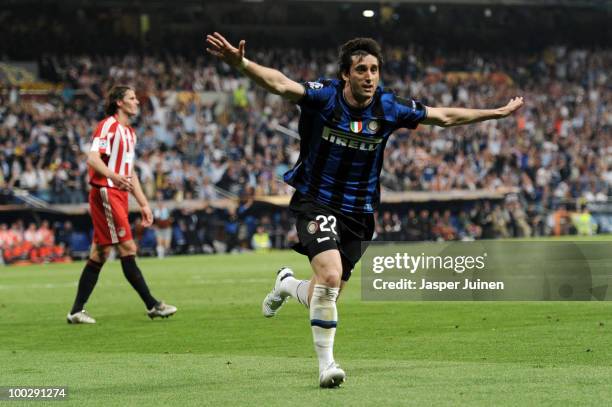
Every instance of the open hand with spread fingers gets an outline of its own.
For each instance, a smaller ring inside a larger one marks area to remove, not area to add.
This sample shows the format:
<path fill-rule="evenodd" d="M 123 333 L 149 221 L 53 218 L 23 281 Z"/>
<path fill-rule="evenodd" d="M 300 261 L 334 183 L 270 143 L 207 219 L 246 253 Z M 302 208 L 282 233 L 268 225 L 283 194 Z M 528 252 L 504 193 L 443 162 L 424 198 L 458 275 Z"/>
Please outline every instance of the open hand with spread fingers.
<path fill-rule="evenodd" d="M 220 59 L 229 65 L 235 67 L 239 67 L 245 54 L 245 40 L 241 40 L 237 48 L 228 42 L 222 35 L 215 31 L 212 35 L 208 34 L 206 37 L 207 46 L 206 51 L 210 54 Z"/>
<path fill-rule="evenodd" d="M 508 104 L 498 109 L 503 117 L 507 117 L 508 116 L 520 108 L 524 105 L 524 101 L 523 97 L 514 97 L 516 98 L 512 98 Z"/>

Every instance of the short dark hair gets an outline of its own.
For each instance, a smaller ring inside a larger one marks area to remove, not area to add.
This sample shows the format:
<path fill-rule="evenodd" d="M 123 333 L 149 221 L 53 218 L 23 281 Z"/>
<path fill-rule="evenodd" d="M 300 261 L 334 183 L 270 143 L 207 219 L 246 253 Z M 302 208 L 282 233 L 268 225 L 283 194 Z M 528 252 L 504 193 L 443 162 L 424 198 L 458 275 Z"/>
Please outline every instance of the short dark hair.
<path fill-rule="evenodd" d="M 341 46 L 339 52 L 337 77 L 342 80 L 342 73 L 348 73 L 352 64 L 352 56 L 362 56 L 371 55 L 377 58 L 380 70 L 382 68 L 383 60 L 382 51 L 378 42 L 371 38 L 355 38 L 348 41 Z"/>
<path fill-rule="evenodd" d="M 105 105 L 105 114 L 109 116 L 116 114 L 118 109 L 117 101 L 122 100 L 128 90 L 135 91 L 131 86 L 125 85 L 116 85 L 111 88 L 108 94 L 107 99 Z"/>

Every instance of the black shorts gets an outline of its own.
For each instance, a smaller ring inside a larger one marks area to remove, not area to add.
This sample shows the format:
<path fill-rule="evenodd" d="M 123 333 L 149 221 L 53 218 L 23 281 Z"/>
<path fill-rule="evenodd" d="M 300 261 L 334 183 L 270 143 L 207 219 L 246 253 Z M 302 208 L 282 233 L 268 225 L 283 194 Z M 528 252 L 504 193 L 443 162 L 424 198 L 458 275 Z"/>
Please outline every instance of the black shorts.
<path fill-rule="evenodd" d="M 318 203 L 312 199 L 296 191 L 291 199 L 290 208 L 297 218 L 296 225 L 299 241 L 293 248 L 298 253 L 307 255 L 310 261 L 318 254 L 324 251 L 334 249 L 339 250 L 342 262 L 342 281 L 348 281 L 355 265 L 362 256 L 362 242 L 370 242 L 374 229 L 374 214 L 354 214 L 342 212 Z"/>

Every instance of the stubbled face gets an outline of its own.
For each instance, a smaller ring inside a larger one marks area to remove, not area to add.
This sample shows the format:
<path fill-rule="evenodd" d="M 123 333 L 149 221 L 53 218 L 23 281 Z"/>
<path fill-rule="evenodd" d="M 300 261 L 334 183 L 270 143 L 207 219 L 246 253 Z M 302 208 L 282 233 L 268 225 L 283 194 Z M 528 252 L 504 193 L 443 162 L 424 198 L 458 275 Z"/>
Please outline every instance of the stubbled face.
<path fill-rule="evenodd" d="M 342 74 L 343 78 L 349 87 L 352 94 L 356 101 L 362 103 L 371 99 L 374 95 L 380 79 L 379 66 L 378 59 L 374 56 L 369 54 L 364 56 L 352 56 L 352 64 L 347 76 L 346 72 Z"/>
<path fill-rule="evenodd" d="M 117 102 L 117 107 L 129 116 L 134 116 L 138 114 L 139 110 L 139 102 L 133 90 L 127 90 L 122 99 Z"/>

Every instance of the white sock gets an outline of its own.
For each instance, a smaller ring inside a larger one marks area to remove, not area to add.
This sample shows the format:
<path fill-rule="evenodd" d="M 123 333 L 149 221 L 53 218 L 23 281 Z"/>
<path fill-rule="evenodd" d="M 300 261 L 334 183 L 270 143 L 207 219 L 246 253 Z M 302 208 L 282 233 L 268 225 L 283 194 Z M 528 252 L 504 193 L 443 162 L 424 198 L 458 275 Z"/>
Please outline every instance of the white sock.
<path fill-rule="evenodd" d="M 281 282 L 280 287 L 281 295 L 286 296 L 288 295 L 294 298 L 303 305 L 307 308 L 309 308 L 308 295 L 310 284 L 310 280 L 298 280 L 291 276 L 287 277 Z"/>
<path fill-rule="evenodd" d="M 336 300 L 339 293 L 339 288 L 333 288 L 317 284 L 314 288 L 310 304 L 310 317 L 313 336 L 313 340 L 319 363 L 319 369 L 320 373 L 334 361 L 333 352 L 333 346 L 337 323 L 338 316 L 337 315 Z"/>

